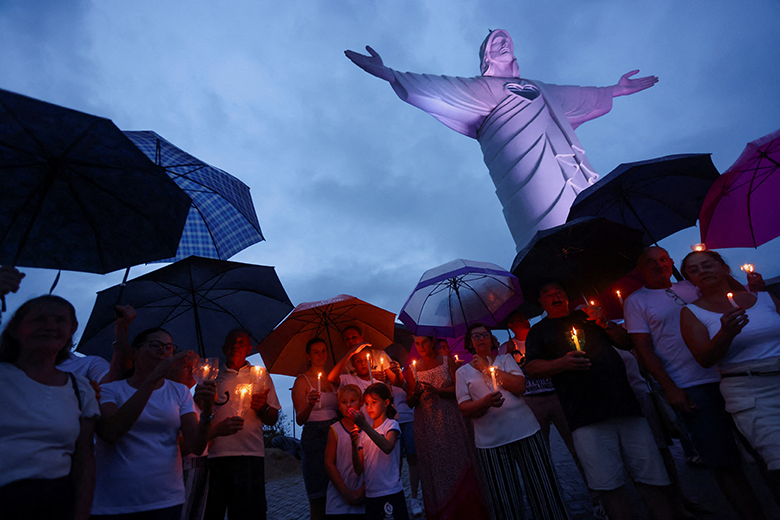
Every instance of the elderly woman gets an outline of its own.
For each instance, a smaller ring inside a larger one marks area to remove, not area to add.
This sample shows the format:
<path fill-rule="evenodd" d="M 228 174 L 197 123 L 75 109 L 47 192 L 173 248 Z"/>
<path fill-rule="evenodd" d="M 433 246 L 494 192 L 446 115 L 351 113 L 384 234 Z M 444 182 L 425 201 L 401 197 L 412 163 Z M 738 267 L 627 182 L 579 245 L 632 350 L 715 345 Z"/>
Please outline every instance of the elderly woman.
<path fill-rule="evenodd" d="M 177 440 L 180 431 L 189 451 L 197 456 L 202 453 L 209 439 L 213 405 L 216 388 L 213 381 L 196 386 L 195 399 L 204 404 L 200 419 L 193 410 L 193 398 L 185 385 L 165 379 L 176 363 L 183 361 L 188 352 L 177 353 L 170 334 L 163 329 L 153 328 L 140 333 L 134 340 L 131 346 L 135 371 L 128 379 L 105 384 L 101 390 L 101 418 L 97 426 L 97 450 L 98 474 L 93 507 L 93 518 L 120 518 L 140 513 L 146 518 L 179 520 L 185 497 L 181 458 Z"/>
<path fill-rule="evenodd" d="M 496 520 L 524 519 L 521 482 L 518 467 L 524 481 L 529 503 L 536 519 L 568 519 L 564 496 L 558 482 L 548 449 L 536 418 L 521 397 L 525 390 L 525 378 L 513 357 L 507 354 L 492 358 L 491 353 L 493 345 L 491 332 L 482 323 L 474 323 L 467 329 L 464 345 L 474 356 L 471 362 L 457 370 L 456 394 L 460 409 L 464 416 L 473 419 L 476 446 L 481 468 L 484 474 L 485 494 L 492 518 Z"/>
<path fill-rule="evenodd" d="M 455 364 L 450 358 L 438 355 L 433 338 L 428 336 L 416 336 L 414 343 L 420 357 L 412 370 L 406 370 L 407 386 L 407 404 L 414 409 L 414 439 L 420 473 L 425 513 L 427 520 L 468 518 L 473 519 L 489 518 L 478 488 L 476 454 L 465 423 L 455 400 Z"/>
<path fill-rule="evenodd" d="M 0 337 L 0 376 L 3 411 L 0 415 L 0 458 L 3 470 L 0 474 L 0 506 L 3 518 L 87 519 L 89 515 L 94 488 L 95 464 L 92 442 L 95 422 L 99 412 L 94 392 L 87 379 L 56 369 L 56 363 L 68 356 L 72 347 L 72 337 L 77 327 L 74 307 L 63 298 L 48 295 L 25 302 L 14 314 Z"/>
<path fill-rule="evenodd" d="M 332 384 L 327 378 L 325 367 L 328 357 L 328 347 L 321 338 L 315 337 L 307 342 L 305 348 L 308 365 L 308 370 L 297 377 L 292 389 L 292 398 L 296 413 L 296 422 L 304 428 L 301 435 L 302 461 L 302 472 L 310 506 L 311 520 L 317 520 L 324 518 L 326 497 L 329 479 L 325 469 L 325 454 L 330 426 L 337 420 L 338 400 Z"/>
<path fill-rule="evenodd" d="M 755 295 L 748 292 L 729 293 L 730 269 L 718 253 L 711 251 L 689 253 L 682 262 L 681 273 L 700 289 L 702 297 L 681 310 L 681 332 L 686 344 L 697 361 L 704 367 L 718 366 L 722 377 L 720 388 L 726 403 L 726 410 L 730 412 L 738 428 L 766 462 L 770 484 L 776 497 L 780 497 L 780 385 L 780 300 L 763 291 Z"/>

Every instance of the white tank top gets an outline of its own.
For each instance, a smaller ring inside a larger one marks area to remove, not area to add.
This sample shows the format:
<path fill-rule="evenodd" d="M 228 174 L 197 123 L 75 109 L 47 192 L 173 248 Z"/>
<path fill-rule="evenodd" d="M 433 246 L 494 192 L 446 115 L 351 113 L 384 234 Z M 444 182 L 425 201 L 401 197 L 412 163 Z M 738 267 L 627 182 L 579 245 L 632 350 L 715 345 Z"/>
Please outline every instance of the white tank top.
<path fill-rule="evenodd" d="M 734 339 L 725 357 L 717 364 L 721 370 L 727 370 L 738 365 L 780 357 L 780 315 L 769 293 L 759 292 L 754 306 L 745 310 L 750 321 Z M 706 310 L 694 304 L 689 304 L 688 308 L 707 328 L 711 339 L 721 328 L 720 318 L 722 314 Z"/>
<path fill-rule="evenodd" d="M 352 462 L 352 444 L 349 432 L 346 430 L 341 421 L 331 424 L 331 429 L 337 436 L 336 467 L 340 474 L 346 486 L 354 490 L 359 488 L 364 484 L 363 476 L 355 473 Z M 347 504 L 339 492 L 330 480 L 327 487 L 326 504 L 326 515 L 355 514 L 365 514 L 365 506 L 352 506 Z"/>
<path fill-rule="evenodd" d="M 337 393 L 332 392 L 321 392 L 320 402 L 312 410 L 306 422 L 314 422 L 331 420 L 337 417 L 338 403 Z M 302 374 L 309 385 L 309 391 L 317 389 L 311 384 L 310 378 L 306 374 Z"/>

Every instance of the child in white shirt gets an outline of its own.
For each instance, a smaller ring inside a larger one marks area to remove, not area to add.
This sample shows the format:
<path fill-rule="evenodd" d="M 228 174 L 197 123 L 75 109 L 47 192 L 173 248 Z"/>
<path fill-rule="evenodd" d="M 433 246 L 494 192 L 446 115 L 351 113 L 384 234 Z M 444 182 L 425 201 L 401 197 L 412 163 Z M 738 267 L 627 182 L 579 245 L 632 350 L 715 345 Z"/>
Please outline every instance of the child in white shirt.
<path fill-rule="evenodd" d="M 364 474 L 366 499 L 366 518 L 380 520 L 391 518 L 398 520 L 409 520 L 400 474 L 400 446 L 397 442 L 400 432 L 399 424 L 391 418 L 396 415 L 391 391 L 383 382 L 369 386 L 364 393 L 364 401 L 368 415 L 373 421 L 373 425 L 369 424 L 365 416 L 358 411 L 351 409 L 347 412 L 358 427 L 364 430 L 359 434 L 353 433 L 353 463 L 356 474 Z"/>

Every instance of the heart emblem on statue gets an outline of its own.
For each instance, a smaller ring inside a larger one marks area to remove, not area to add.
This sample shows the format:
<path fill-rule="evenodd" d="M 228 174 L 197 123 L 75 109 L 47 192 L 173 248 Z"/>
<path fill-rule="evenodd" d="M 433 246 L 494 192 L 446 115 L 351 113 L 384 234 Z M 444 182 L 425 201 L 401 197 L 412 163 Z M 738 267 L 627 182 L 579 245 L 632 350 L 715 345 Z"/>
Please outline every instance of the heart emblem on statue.
<path fill-rule="evenodd" d="M 541 91 L 535 86 L 529 83 L 520 84 L 516 83 L 510 83 L 505 85 L 506 89 L 510 91 L 511 93 L 525 98 L 532 101 L 538 97 Z"/>

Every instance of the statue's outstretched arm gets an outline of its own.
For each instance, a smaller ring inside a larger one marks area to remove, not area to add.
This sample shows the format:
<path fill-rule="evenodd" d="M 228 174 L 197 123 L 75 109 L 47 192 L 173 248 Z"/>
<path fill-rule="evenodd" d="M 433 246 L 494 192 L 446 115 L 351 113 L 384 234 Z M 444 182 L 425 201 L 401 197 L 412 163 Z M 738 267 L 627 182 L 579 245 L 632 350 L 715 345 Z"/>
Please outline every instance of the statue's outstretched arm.
<path fill-rule="evenodd" d="M 379 54 L 369 46 L 365 46 L 369 54 L 368 56 L 349 50 L 345 50 L 345 55 L 354 63 L 359 67 L 370 74 L 391 83 L 396 82 L 391 68 L 385 67 Z"/>
<path fill-rule="evenodd" d="M 627 73 L 622 76 L 617 84 L 612 87 L 613 91 L 613 97 L 623 96 L 633 94 L 651 87 L 658 82 L 658 77 L 654 76 L 649 76 L 638 78 L 631 78 L 631 76 L 635 75 L 639 72 L 638 68 Z"/>

